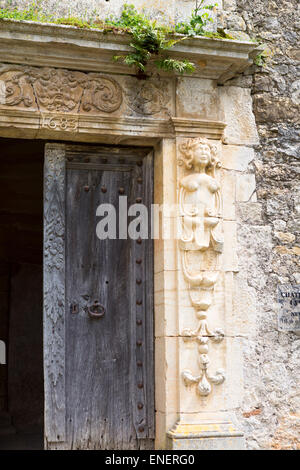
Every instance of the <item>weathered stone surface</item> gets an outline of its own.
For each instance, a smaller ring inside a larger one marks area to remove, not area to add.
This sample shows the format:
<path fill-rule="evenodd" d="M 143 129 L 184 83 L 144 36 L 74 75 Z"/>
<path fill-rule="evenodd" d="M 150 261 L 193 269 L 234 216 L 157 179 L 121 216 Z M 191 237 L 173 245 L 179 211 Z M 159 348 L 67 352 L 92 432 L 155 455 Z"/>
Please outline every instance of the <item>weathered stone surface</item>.
<path fill-rule="evenodd" d="M 223 0 L 223 8 L 226 12 L 233 11 L 235 10 L 237 5 L 236 4 L 236 0 Z"/>
<path fill-rule="evenodd" d="M 296 237 L 295 236 L 294 234 L 287 232 L 286 233 L 282 232 L 275 232 L 274 235 L 283 243 L 290 243 L 294 242 Z"/>
<path fill-rule="evenodd" d="M 218 93 L 216 85 L 212 80 L 198 79 L 190 77 L 183 78 L 178 78 L 177 83 L 176 96 L 177 94 L 177 116 L 190 117 L 213 120 L 222 120 L 222 115 L 220 112 L 220 106 Z"/>
<path fill-rule="evenodd" d="M 242 434 L 236 429 L 234 424 L 231 421 L 214 423 L 204 421 L 202 425 L 179 423 L 168 433 L 168 449 L 177 450 L 243 450 L 245 446 Z"/>
<path fill-rule="evenodd" d="M 276 122 L 281 121 L 285 122 L 298 120 L 297 107 L 295 107 L 295 104 L 291 98 L 287 97 L 278 96 L 278 97 L 271 96 L 267 94 L 254 95 L 254 109 L 257 122 Z"/>
<path fill-rule="evenodd" d="M 242 203 L 238 204 L 238 214 L 240 218 L 243 222 L 255 225 L 262 224 L 264 223 L 263 216 L 262 204 L 257 202 L 249 202 L 245 203 Z"/>
<path fill-rule="evenodd" d="M 255 174 L 250 174 L 244 173 L 246 174 L 238 174 L 237 176 L 236 191 L 236 198 L 237 202 L 248 202 L 246 201 L 256 202 L 256 193 L 255 195 L 256 188 Z"/>
<path fill-rule="evenodd" d="M 242 16 L 246 24 L 246 32 L 264 38 L 268 55 L 266 67 L 250 67 L 242 77 L 253 75 L 253 88 L 254 112 L 261 144 L 256 149 L 254 163 L 257 185 L 257 203 L 241 203 L 237 205 L 237 213 L 241 221 L 238 231 L 240 273 L 246 285 L 255 287 L 252 292 L 256 300 L 255 313 L 253 308 L 254 323 L 249 323 L 248 339 L 244 343 L 244 363 L 245 392 L 240 418 L 246 437 L 248 449 L 299 449 L 299 338 L 292 334 L 277 331 L 277 313 L 274 299 L 278 284 L 300 282 L 299 269 L 299 242 L 300 224 L 297 210 L 299 194 L 299 83 L 298 65 L 299 51 L 297 41 L 298 31 L 299 3 L 295 0 L 280 1 L 254 0 L 237 0 L 234 12 Z"/>
<path fill-rule="evenodd" d="M 252 112 L 252 106 L 251 93 L 250 89 L 246 89 L 237 87 L 224 87 L 219 89 L 221 106 L 223 107 L 224 113 L 224 119 L 227 124 L 224 134 L 224 140 L 227 144 L 248 145 L 253 145 L 258 143 L 258 136 L 254 116 Z"/>
<path fill-rule="evenodd" d="M 222 148 L 222 164 L 224 168 L 240 171 L 245 171 L 248 167 L 249 163 L 254 159 L 254 150 L 249 147 L 240 146 L 224 145 Z"/>

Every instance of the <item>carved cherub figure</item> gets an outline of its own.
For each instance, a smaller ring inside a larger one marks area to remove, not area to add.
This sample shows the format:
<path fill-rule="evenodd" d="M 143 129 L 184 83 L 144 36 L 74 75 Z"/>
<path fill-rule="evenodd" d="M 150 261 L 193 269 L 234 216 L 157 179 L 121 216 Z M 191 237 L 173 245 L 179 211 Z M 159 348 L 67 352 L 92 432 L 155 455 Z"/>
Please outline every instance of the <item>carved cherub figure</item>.
<path fill-rule="evenodd" d="M 182 235 L 180 241 L 181 248 L 186 251 L 193 250 L 203 251 L 211 247 L 217 252 L 222 252 L 223 246 L 223 241 L 216 229 L 220 219 L 221 202 L 220 193 L 220 187 L 215 177 L 215 171 L 216 167 L 220 167 L 220 162 L 217 157 L 217 147 L 204 138 L 194 138 L 187 141 L 179 147 L 184 158 L 179 163 L 184 164 L 187 169 L 193 169 L 194 172 L 182 178 L 180 182 L 180 192 L 179 201 L 182 220 Z"/>

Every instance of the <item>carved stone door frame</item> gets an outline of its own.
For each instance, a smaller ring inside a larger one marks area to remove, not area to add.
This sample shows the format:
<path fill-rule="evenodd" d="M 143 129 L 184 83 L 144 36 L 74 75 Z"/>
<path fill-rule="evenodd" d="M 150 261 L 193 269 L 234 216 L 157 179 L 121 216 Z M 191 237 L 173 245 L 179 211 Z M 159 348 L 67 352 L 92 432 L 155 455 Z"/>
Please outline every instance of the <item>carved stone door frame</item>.
<path fill-rule="evenodd" d="M 45 437 L 45 449 L 49 443 L 65 442 L 66 436 L 65 380 L 65 154 L 64 147 L 60 144 L 46 144 L 45 149 L 44 182 L 44 275 L 44 306 L 43 310 L 44 352 L 44 388 L 45 398 L 44 429 L 47 430 Z"/>
<path fill-rule="evenodd" d="M 172 206 L 177 203 L 181 181 L 184 177 L 180 147 L 189 139 L 206 138 L 216 147 L 226 165 L 219 182 L 226 199 L 222 219 L 225 238 L 219 280 L 214 289 L 214 301 L 207 336 L 217 326 L 228 328 L 221 344 L 210 342 L 211 370 L 216 373 L 222 361 L 227 368 L 226 378 L 223 384 L 219 373 L 213 381 L 213 392 L 206 397 L 197 395 L 194 385 L 202 381 L 197 375 L 199 337 L 189 342 L 184 333 L 186 328 L 196 328 L 198 319 L 191 301 L 189 283 L 182 270 L 182 251 L 175 239 L 154 239 L 155 376 L 156 380 L 156 448 L 241 448 L 243 437 L 232 423 L 233 411 L 240 406 L 239 391 L 242 383 L 240 339 L 240 326 L 235 324 L 234 295 L 234 277 L 237 270 L 235 196 L 235 174 L 239 170 L 240 147 L 248 154 L 258 141 L 251 105 L 250 90 L 236 87 L 217 87 L 248 67 L 256 53 L 256 45 L 249 42 L 196 38 L 176 44 L 172 52 L 179 58 L 192 58 L 198 68 L 192 77 L 154 76 L 145 82 L 136 79 L 131 69 L 112 60 L 113 56 L 130 50 L 129 39 L 122 35 L 103 35 L 98 31 L 79 31 L 74 28 L 0 20 L 0 136 L 5 137 L 120 145 L 150 146 L 154 148 L 154 203 Z M 46 412 L 46 422 L 52 421 L 50 439 L 59 444 L 64 438 L 64 405 L 62 400 L 64 385 L 63 345 L 64 325 L 61 313 L 64 308 L 63 297 L 64 257 L 63 239 L 64 201 L 63 196 L 64 172 L 60 148 L 52 143 L 48 149 L 49 156 L 45 169 L 45 221 L 50 233 L 55 232 L 57 241 L 47 236 L 45 240 L 45 311 L 53 325 L 53 332 L 45 337 L 47 369 L 55 384 L 53 390 L 45 389 L 46 401 L 52 405 Z M 162 224 L 176 224 L 176 216 L 162 213 Z M 52 79 L 62 92 L 52 94 Z M 182 375 L 191 362 L 192 376 Z M 207 361 L 204 357 L 200 369 L 206 371 Z M 53 213 L 52 207 L 60 208 L 58 213 Z M 51 191 L 53 199 L 47 198 Z M 60 283 L 59 290 L 53 288 Z"/>
<path fill-rule="evenodd" d="M 190 448 L 191 443 L 198 449 L 204 433 L 206 439 L 211 436 L 211 431 L 207 432 L 207 426 L 220 426 L 220 431 L 211 437 L 225 436 L 230 446 L 233 438 L 238 440 L 233 446 L 240 448 L 242 436 L 234 427 L 231 420 L 222 411 L 223 401 L 218 398 L 212 412 L 202 403 L 203 411 L 199 413 L 199 399 L 195 396 L 191 401 L 187 394 L 194 395 L 194 391 L 186 389 L 182 374 L 185 354 L 188 346 L 182 338 L 185 321 L 195 316 L 192 306 L 184 305 L 183 299 L 187 290 L 186 282 L 182 277 L 182 261 L 177 239 L 154 239 L 154 304 L 155 326 L 155 366 L 156 426 L 155 445 L 157 449 L 176 448 Z M 65 372 L 64 343 L 65 328 L 63 314 L 65 308 L 64 297 L 65 256 L 63 239 L 65 210 L 64 189 L 64 157 L 61 144 L 50 143 L 47 148 L 47 158 L 44 177 L 45 191 L 45 224 L 48 235 L 45 239 L 44 252 L 45 274 L 45 314 L 50 325 L 49 332 L 44 338 L 45 364 L 54 387 L 45 386 L 45 421 L 48 433 L 45 448 L 64 449 L 65 432 L 64 377 Z M 121 125 L 116 133 L 115 124 L 120 123 L 120 118 L 112 118 L 108 126 L 114 135 L 107 130 L 96 137 L 92 133 L 92 141 L 99 143 L 121 143 L 139 146 L 152 146 L 154 151 L 154 203 L 160 206 L 172 207 L 178 203 L 179 185 L 182 170 L 178 164 L 182 158 L 179 147 L 189 139 L 207 138 L 221 150 L 221 140 L 225 126 L 224 122 L 172 117 L 169 121 L 163 121 L 164 126 L 169 126 L 167 133 L 160 120 L 151 118 L 145 129 L 145 122 L 135 119 L 135 137 L 130 136 L 130 129 Z M 55 138 L 76 142 L 78 135 L 73 134 L 69 129 L 57 128 L 43 134 L 43 139 Z M 170 224 L 176 224 L 175 218 L 162 211 L 161 226 Z M 79 136 L 82 143 L 91 143 L 90 134 Z M 230 273 L 226 273 L 226 282 L 230 293 Z M 24 134 L 29 131 L 26 125 L 22 123 Z M 57 234 L 55 238 L 50 237 L 51 231 Z M 199 424 L 204 420 L 204 428 Z M 14 135 L 18 137 L 19 129 Z M 149 136 L 149 125 L 152 131 Z M 187 405 L 190 411 L 185 412 Z M 52 200 L 48 199 L 51 192 Z"/>

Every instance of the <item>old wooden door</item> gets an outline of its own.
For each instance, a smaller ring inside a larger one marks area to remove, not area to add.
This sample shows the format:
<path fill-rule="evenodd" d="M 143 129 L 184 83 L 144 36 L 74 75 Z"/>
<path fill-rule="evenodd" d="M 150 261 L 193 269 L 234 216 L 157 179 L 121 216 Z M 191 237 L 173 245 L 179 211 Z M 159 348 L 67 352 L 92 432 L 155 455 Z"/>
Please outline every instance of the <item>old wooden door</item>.
<path fill-rule="evenodd" d="M 83 146 L 72 146 L 60 144 L 47 144 L 45 154 L 45 192 L 44 283 L 44 362 L 45 384 L 45 444 L 46 448 L 89 449 L 126 449 L 153 448 L 154 428 L 154 399 L 152 281 L 153 276 L 151 239 L 129 239 L 120 220 L 126 216 L 126 196 L 128 208 L 133 204 L 143 204 L 150 209 L 152 198 L 152 155 L 149 149 Z M 95 229 L 100 220 L 98 207 L 103 204 L 111 204 L 116 211 L 116 239 L 99 239 Z"/>

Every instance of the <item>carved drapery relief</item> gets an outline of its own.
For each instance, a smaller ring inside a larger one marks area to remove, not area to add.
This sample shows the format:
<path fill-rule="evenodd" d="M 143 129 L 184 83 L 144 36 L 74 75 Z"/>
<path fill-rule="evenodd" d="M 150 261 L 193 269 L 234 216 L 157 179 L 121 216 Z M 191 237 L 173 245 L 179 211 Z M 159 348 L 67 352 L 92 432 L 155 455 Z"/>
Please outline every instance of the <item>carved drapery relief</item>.
<path fill-rule="evenodd" d="M 21 106 L 28 109 L 29 108 L 49 113 L 77 113 L 81 112 L 94 114 L 99 112 L 106 113 L 111 113 L 119 109 L 123 101 L 122 90 L 118 82 L 112 78 L 93 73 L 87 73 L 60 69 L 31 67 L 11 66 L 4 66 L 0 73 L 0 81 L 4 85 L 5 91 L 4 98 L 2 95 L 1 104 L 8 106 Z"/>
<path fill-rule="evenodd" d="M 208 370 L 209 362 L 208 354 L 209 348 L 209 340 L 217 343 L 223 341 L 224 335 L 221 329 L 210 330 L 207 319 L 207 312 L 213 301 L 214 288 L 218 278 L 219 270 L 219 256 L 223 249 L 223 239 L 221 231 L 221 202 L 220 187 L 216 177 L 216 171 L 220 166 L 220 162 L 217 157 L 217 148 L 204 138 L 194 138 L 186 141 L 180 145 L 181 157 L 178 163 L 191 172 L 180 179 L 179 200 L 179 206 L 181 222 L 181 236 L 179 242 L 179 246 L 181 250 L 182 266 L 184 278 L 188 285 L 191 302 L 200 323 L 195 331 L 187 329 L 181 332 L 185 341 L 195 340 L 198 346 L 200 374 L 196 376 L 189 370 L 183 371 L 183 378 L 186 385 L 197 384 L 197 391 L 202 396 L 208 396 L 212 389 L 211 384 L 221 384 L 226 379 L 223 369 L 218 370 L 215 375 L 210 375 Z"/>

